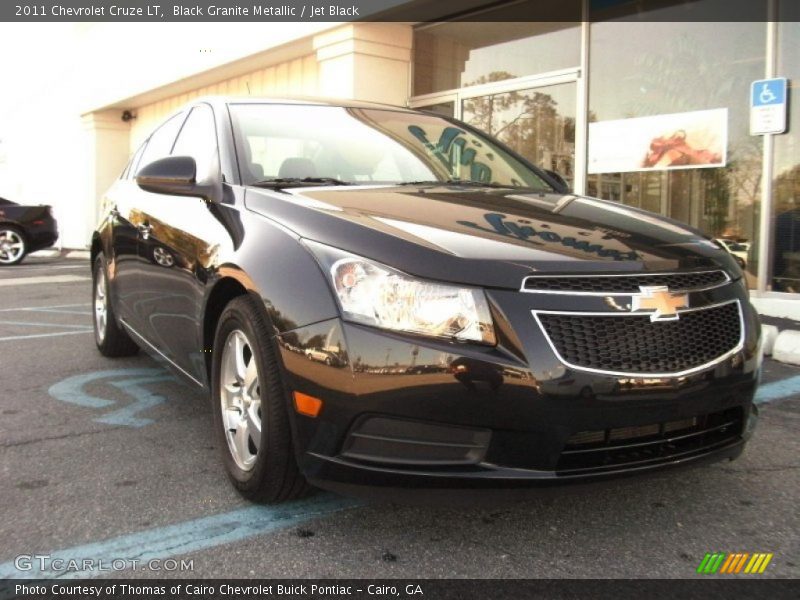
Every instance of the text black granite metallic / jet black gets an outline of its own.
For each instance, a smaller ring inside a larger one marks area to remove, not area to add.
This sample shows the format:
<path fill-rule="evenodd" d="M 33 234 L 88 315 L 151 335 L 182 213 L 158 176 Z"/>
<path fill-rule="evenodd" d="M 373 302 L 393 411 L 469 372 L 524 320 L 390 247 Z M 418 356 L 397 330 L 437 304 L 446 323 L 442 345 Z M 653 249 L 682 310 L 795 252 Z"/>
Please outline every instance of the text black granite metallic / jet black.
<path fill-rule="evenodd" d="M 211 98 L 197 101 L 175 114 L 151 134 L 103 200 L 107 211 L 92 240 L 95 339 L 104 356 L 122 356 L 143 348 L 211 395 L 215 432 L 230 479 L 247 498 L 277 502 L 302 495 L 311 485 L 354 493 L 439 488 L 449 490 L 526 487 L 595 480 L 739 456 L 758 418 L 753 401 L 761 364 L 759 321 L 749 301 L 743 273 L 732 257 L 700 232 L 678 222 L 624 205 L 571 194 L 560 176 L 535 167 L 496 140 L 459 121 L 401 108 L 353 102 Z"/>

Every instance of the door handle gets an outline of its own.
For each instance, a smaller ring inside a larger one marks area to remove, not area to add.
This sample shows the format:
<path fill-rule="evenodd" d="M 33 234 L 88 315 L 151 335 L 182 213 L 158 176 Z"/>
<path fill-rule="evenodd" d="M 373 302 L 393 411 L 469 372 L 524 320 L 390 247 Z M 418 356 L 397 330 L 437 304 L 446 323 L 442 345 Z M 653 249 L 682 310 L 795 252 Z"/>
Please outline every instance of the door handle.
<path fill-rule="evenodd" d="M 137 229 L 142 239 L 147 240 L 152 232 L 152 226 L 148 223 L 138 224 Z"/>

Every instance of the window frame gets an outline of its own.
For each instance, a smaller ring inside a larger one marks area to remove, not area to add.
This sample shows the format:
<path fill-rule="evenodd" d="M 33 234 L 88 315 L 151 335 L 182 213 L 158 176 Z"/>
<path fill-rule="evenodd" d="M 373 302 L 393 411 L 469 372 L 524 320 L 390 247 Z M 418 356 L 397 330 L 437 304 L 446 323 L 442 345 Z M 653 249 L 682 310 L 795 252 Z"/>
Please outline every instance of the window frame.
<path fill-rule="evenodd" d="M 218 165 L 219 171 L 218 175 L 222 173 L 221 159 L 220 155 L 221 149 L 220 142 L 219 129 L 217 126 L 217 116 L 212 105 L 205 102 L 201 102 L 190 106 L 184 110 L 185 115 L 171 146 L 169 156 L 173 156 L 179 139 L 185 128 L 193 112 L 199 108 L 206 108 L 210 111 L 211 121 L 214 133 L 215 146 L 218 160 Z"/>
<path fill-rule="evenodd" d="M 142 146 L 142 152 L 139 157 L 136 167 L 132 171 L 137 174 L 140 166 L 144 166 L 142 163 L 142 159 L 151 143 L 154 136 L 175 119 L 179 120 L 175 136 L 169 147 L 169 152 L 164 156 L 154 159 L 157 160 L 170 156 L 178 135 L 182 129 L 184 123 L 188 115 L 188 111 L 184 108 L 172 114 L 161 122 L 148 136 Z"/>

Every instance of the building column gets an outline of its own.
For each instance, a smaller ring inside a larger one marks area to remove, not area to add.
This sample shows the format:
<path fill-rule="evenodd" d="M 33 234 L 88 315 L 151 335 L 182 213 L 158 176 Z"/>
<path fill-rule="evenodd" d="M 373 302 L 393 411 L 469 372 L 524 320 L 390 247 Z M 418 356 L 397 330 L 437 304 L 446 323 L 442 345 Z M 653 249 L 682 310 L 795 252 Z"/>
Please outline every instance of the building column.
<path fill-rule="evenodd" d="M 318 90 L 320 95 L 327 97 L 379 102 L 397 105 L 406 105 L 410 92 L 412 27 L 406 24 L 392 23 L 352 23 L 313 37 L 313 44 L 318 63 Z"/>
<path fill-rule="evenodd" d="M 87 231 L 91 232 L 97 224 L 101 210 L 101 200 L 106 191 L 119 176 L 127 163 L 130 153 L 130 123 L 122 120 L 123 110 L 112 109 L 85 114 L 82 118 L 85 145 L 84 150 L 86 159 L 85 180 L 85 189 L 88 195 L 86 218 Z M 90 241 L 90 234 L 87 238 L 87 245 Z"/>

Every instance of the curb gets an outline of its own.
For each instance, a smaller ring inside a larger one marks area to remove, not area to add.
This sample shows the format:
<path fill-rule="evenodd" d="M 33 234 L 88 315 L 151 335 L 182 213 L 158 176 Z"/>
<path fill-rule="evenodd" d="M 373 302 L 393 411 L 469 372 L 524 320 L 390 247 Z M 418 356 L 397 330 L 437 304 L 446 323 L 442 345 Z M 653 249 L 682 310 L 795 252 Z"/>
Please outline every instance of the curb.
<path fill-rule="evenodd" d="M 770 356 L 776 361 L 797 366 L 800 366 L 800 330 L 796 328 L 800 323 L 785 319 L 776 319 L 761 315 L 762 323 L 762 348 L 764 356 Z"/>
<path fill-rule="evenodd" d="M 765 356 L 773 356 L 775 343 L 779 335 L 779 330 L 777 326 L 768 324 L 762 324 L 762 351 Z"/>
<path fill-rule="evenodd" d="M 784 330 L 778 334 L 774 344 L 773 353 L 773 359 L 785 363 L 795 365 L 800 365 L 800 331 L 796 330 Z"/>

